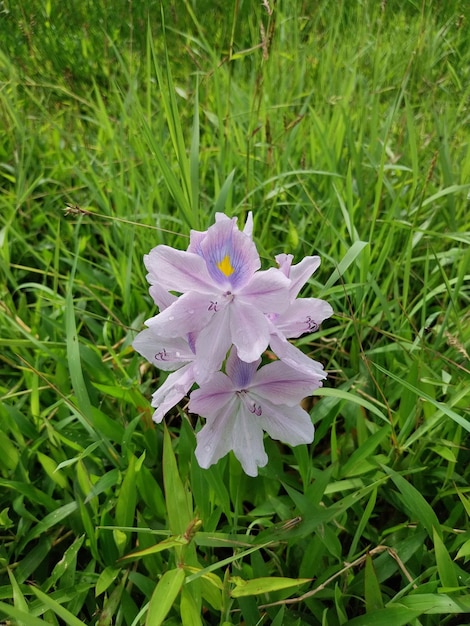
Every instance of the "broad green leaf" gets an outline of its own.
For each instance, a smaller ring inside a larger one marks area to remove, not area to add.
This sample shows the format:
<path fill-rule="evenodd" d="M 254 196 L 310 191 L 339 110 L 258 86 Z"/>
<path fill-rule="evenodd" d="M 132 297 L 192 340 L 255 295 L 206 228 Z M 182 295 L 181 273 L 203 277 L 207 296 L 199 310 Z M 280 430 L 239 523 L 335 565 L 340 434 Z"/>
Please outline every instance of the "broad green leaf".
<path fill-rule="evenodd" d="M 413 611 L 408 608 L 397 606 L 389 606 L 389 607 L 354 618 L 348 621 L 348 626 L 409 626 L 412 622 L 420 613 L 419 611 Z"/>
<path fill-rule="evenodd" d="M 150 601 L 145 626 L 160 626 L 164 620 L 174 603 L 179 593 L 185 578 L 184 570 L 179 568 L 168 571 L 164 574 L 158 583 L 153 593 Z"/>
<path fill-rule="evenodd" d="M 470 594 L 459 596 L 450 596 L 446 594 L 413 594 L 400 599 L 397 603 L 406 606 L 408 610 L 419 612 L 419 614 L 449 614 L 470 613 Z"/>
<path fill-rule="evenodd" d="M 84 542 L 85 535 L 81 535 L 75 539 L 73 543 L 66 549 L 60 561 L 56 564 L 48 581 L 48 588 L 54 586 L 58 580 L 62 587 L 71 586 L 74 584 L 73 578 L 75 574 L 77 555 Z M 44 591 L 49 590 L 42 587 Z"/>
<path fill-rule="evenodd" d="M 244 580 L 239 577 L 231 577 L 230 582 L 236 586 L 231 591 L 231 597 L 240 597 L 272 592 L 299 586 L 303 584 L 310 583 L 312 579 L 304 578 L 295 579 L 279 577 L 266 577 L 249 580 Z"/>
<path fill-rule="evenodd" d="M 120 569 L 109 566 L 107 566 L 101 573 L 96 583 L 95 588 L 95 597 L 97 597 L 107 590 L 114 581 L 119 574 Z"/>
<path fill-rule="evenodd" d="M 185 585 L 182 589 L 180 607 L 180 611 L 182 623 L 183 626 L 204 626 L 201 617 L 201 613 L 196 600 L 193 596 L 191 590 L 191 585 Z"/>
<path fill-rule="evenodd" d="M 373 454 L 384 439 L 390 435 L 391 429 L 389 425 L 385 425 L 376 432 L 366 439 L 366 440 L 360 447 L 356 449 L 348 460 L 344 465 L 341 471 L 341 477 L 353 475 L 359 471 L 362 463 L 369 458 Z"/>
<path fill-rule="evenodd" d="M 457 559 L 462 558 L 466 558 L 470 556 L 470 539 L 466 540 L 459 549 L 455 558 Z"/>
<path fill-rule="evenodd" d="M 111 626 L 114 622 L 114 617 L 119 608 L 120 603 L 123 591 L 127 576 L 123 576 L 121 582 L 117 585 L 109 596 L 106 600 L 98 622 L 97 626 Z"/>
<path fill-rule="evenodd" d="M 57 465 L 55 461 L 51 458 L 44 454 L 39 451 L 38 450 L 37 457 L 47 475 L 63 490 L 67 489 L 68 482 L 65 476 L 61 471 L 57 469 Z"/>
<path fill-rule="evenodd" d="M 74 501 L 60 507 L 45 516 L 32 530 L 28 536 L 28 542 L 35 538 L 44 533 L 52 527 L 61 522 L 78 509 L 78 504 Z"/>

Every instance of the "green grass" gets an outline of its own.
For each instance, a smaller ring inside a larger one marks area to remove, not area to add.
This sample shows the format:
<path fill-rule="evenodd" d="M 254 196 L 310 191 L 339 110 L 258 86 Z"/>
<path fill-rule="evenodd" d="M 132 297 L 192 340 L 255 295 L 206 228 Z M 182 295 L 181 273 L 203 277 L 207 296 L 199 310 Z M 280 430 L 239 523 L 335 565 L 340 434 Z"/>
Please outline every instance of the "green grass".
<path fill-rule="evenodd" d="M 41 624 L 102 626 L 247 624 L 351 626 L 464 624 L 470 612 L 469 365 L 470 321 L 469 153 L 470 41 L 466 2 L 299 2 L 278 0 L 270 16 L 261 2 L 164 2 L 165 37 L 159 2 L 55 3 L 36 1 L 4 4 L 0 29 L 0 189 L 0 621 L 21 626 Z M 323 264 L 302 294 L 328 299 L 336 313 L 317 333 L 298 342 L 308 354 L 323 362 L 330 375 L 310 406 L 317 433 L 313 445 L 291 448 L 266 440 L 269 462 L 256 479 L 246 477 L 232 455 L 205 471 L 194 462 L 194 424 L 182 404 L 161 426 L 151 423 L 150 393 L 159 385 L 159 373 L 132 350 L 131 341 L 155 309 L 148 295 L 142 256 L 160 242 L 185 249 L 190 228 L 208 228 L 217 209 L 243 219 L 250 209 L 255 215 L 255 240 L 266 268 L 276 253 L 321 254 Z"/>

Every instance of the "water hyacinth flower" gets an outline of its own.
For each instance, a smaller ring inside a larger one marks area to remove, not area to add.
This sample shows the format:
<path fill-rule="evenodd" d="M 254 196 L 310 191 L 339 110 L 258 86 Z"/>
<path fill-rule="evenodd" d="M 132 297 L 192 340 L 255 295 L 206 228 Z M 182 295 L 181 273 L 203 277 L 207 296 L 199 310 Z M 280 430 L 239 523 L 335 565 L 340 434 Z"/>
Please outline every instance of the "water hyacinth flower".
<path fill-rule="evenodd" d="M 137 335 L 133 343 L 134 348 L 158 368 L 171 373 L 152 396 L 153 419 L 157 422 L 184 397 L 189 395 L 189 410 L 207 420 L 197 435 L 196 460 L 206 469 L 232 450 L 248 475 L 255 476 L 268 460 L 262 441 L 265 432 L 273 438 L 294 446 L 313 441 L 314 429 L 310 416 L 300 405 L 301 400 L 321 385 L 326 375 L 322 365 L 302 352 L 290 340 L 316 331 L 323 320 L 332 315 L 332 307 L 326 302 L 316 298 L 298 298 L 299 292 L 320 264 L 319 257 L 307 257 L 294 266 L 292 255 L 283 254 L 276 256 L 278 267 L 262 271 L 259 255 L 252 238 L 253 220 L 250 212 L 243 230 L 239 230 L 236 220 L 217 212 L 215 223 L 206 231 L 191 231 L 189 247 L 184 252 L 162 245 L 158 246 L 143 258 L 148 271 L 149 291 L 160 312 L 146 321 L 147 328 Z M 279 360 L 260 367 L 262 354 L 269 347 Z"/>
<path fill-rule="evenodd" d="M 196 457 L 200 466 L 206 469 L 232 450 L 249 476 L 256 476 L 259 468 L 265 466 L 268 460 L 263 443 L 263 431 L 267 432 L 269 436 L 294 446 L 313 442 L 314 428 L 309 415 L 298 403 L 320 385 L 315 378 L 290 368 L 281 361 L 270 363 L 258 369 L 261 360 L 249 363 L 242 361 L 233 347 L 226 362 L 226 373 L 218 372 L 210 380 L 191 393 L 189 410 L 206 418 L 206 423 L 197 435 Z"/>
<path fill-rule="evenodd" d="M 159 284 L 163 289 L 180 293 L 180 297 L 164 310 L 146 322 L 156 335 L 171 337 L 185 336 L 192 332 L 197 334 L 195 349 L 198 358 L 195 366 L 198 381 L 207 380 L 213 372 L 219 370 L 231 345 L 235 345 L 241 359 L 249 363 L 258 359 L 268 346 L 270 334 L 270 323 L 265 313 L 281 314 L 289 305 L 289 290 L 291 282 L 281 270 L 275 267 L 261 272 L 259 255 L 249 233 L 239 230 L 234 219 L 219 216 L 215 224 L 204 233 L 193 232 L 188 250 L 180 251 L 164 245 L 157 246 L 143 259 L 149 272 L 148 279 L 151 284 Z"/>

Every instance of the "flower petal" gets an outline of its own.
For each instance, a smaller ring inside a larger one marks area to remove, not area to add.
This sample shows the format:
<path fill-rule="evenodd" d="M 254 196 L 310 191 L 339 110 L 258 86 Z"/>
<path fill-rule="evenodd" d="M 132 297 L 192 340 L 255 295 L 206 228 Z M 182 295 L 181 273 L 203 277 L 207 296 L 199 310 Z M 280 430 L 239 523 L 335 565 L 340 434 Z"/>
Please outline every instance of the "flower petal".
<path fill-rule="evenodd" d="M 158 284 L 152 284 L 149 289 L 149 293 L 158 307 L 160 311 L 162 311 L 170 306 L 178 297 L 169 292 Z"/>
<path fill-rule="evenodd" d="M 234 347 L 231 351 L 226 363 L 225 368 L 227 375 L 232 381 L 235 388 L 239 390 L 244 390 L 249 386 L 256 371 L 261 361 L 261 359 L 251 362 L 242 361 L 239 357 L 235 348 Z"/>
<path fill-rule="evenodd" d="M 266 349 L 269 342 L 269 322 L 263 313 L 256 308 L 240 300 L 236 297 L 229 305 L 230 311 L 230 331 L 231 341 L 236 346 L 239 358 L 243 361 L 250 362 L 257 360 Z"/>
<path fill-rule="evenodd" d="M 250 237 L 236 228 L 236 220 L 219 220 L 208 229 L 206 237 L 200 243 L 200 251 L 206 263 L 208 272 L 215 284 L 237 290 L 249 282 L 253 275 L 260 268 L 260 259 L 254 243 Z"/>
<path fill-rule="evenodd" d="M 225 405 L 221 406 L 216 419 L 208 419 L 205 425 L 196 435 L 197 440 L 197 444 L 195 452 L 196 458 L 200 466 L 206 469 L 228 453 L 232 449 L 233 443 L 233 436 L 235 424 L 237 399 L 233 396 Z"/>
<path fill-rule="evenodd" d="M 188 409 L 191 412 L 202 416 L 208 419 L 216 419 L 223 408 L 230 401 L 232 397 L 236 397 L 234 390 L 233 384 L 229 377 L 221 372 L 215 372 L 208 382 L 203 384 L 199 389 L 194 390 L 191 394 Z"/>
<path fill-rule="evenodd" d="M 144 262 L 148 271 L 147 280 L 152 284 L 158 284 L 163 288 L 170 291 L 185 292 L 195 290 L 204 293 L 212 293 L 214 289 L 212 280 L 208 273 L 205 262 L 199 255 L 186 251 L 176 250 L 166 245 L 159 245 L 144 256 Z"/>
<path fill-rule="evenodd" d="M 133 348 L 159 369 L 167 371 L 172 371 L 179 368 L 183 365 L 194 360 L 195 356 L 188 343 L 184 338 L 167 338 L 156 336 L 152 330 L 149 328 L 140 332 L 135 338 L 133 342 Z"/>
<path fill-rule="evenodd" d="M 192 363 L 189 363 L 177 371 L 170 374 L 164 383 L 157 390 L 152 397 L 152 405 L 156 410 L 153 415 L 153 420 L 158 423 L 161 422 L 166 413 L 185 397 L 195 381 L 194 376 Z"/>
<path fill-rule="evenodd" d="M 209 323 L 198 335 L 195 346 L 197 361 L 195 365 L 198 384 L 201 384 L 209 378 L 213 372 L 219 370 L 227 354 L 232 342 L 230 332 L 230 304 L 220 309 L 214 314 Z"/>
<path fill-rule="evenodd" d="M 325 379 L 327 375 L 323 368 L 322 364 L 310 358 L 299 349 L 292 344 L 279 333 L 275 333 L 270 335 L 270 348 L 278 358 L 290 367 L 313 378 L 313 384 L 312 389 L 322 386 L 321 380 Z"/>
<path fill-rule="evenodd" d="M 291 299 L 295 298 L 312 274 L 317 270 L 321 263 L 321 260 L 319 256 L 310 256 L 306 257 L 300 262 L 292 267 L 293 255 L 279 254 L 275 258 L 279 266 L 279 268 L 291 281 L 290 295 Z"/>
<path fill-rule="evenodd" d="M 263 405 L 264 410 L 262 415 L 258 419 L 262 427 L 268 434 L 272 438 L 294 446 L 301 444 L 307 444 L 312 442 L 314 438 L 314 426 L 308 413 L 299 406 L 289 406 L 277 405 L 265 402 Z"/>
<path fill-rule="evenodd" d="M 189 333 L 198 332 L 208 324 L 214 315 L 214 311 L 211 307 L 211 301 L 209 296 L 195 292 L 188 292 L 176 299 L 172 304 L 157 315 L 149 319 L 144 323 L 152 329 L 153 334 L 171 338 L 180 337 L 186 337 Z"/>
<path fill-rule="evenodd" d="M 257 371 L 249 387 L 249 393 L 253 392 L 272 403 L 279 404 L 286 404 L 290 406 L 297 404 L 305 397 L 311 394 L 312 390 L 319 386 L 318 380 L 305 372 L 296 370 L 288 366 L 281 361 L 275 361 L 264 366 Z"/>
<path fill-rule="evenodd" d="M 258 271 L 244 288 L 238 293 L 237 298 L 242 300 L 251 306 L 255 306 L 256 308 L 264 313 L 280 313 L 287 309 L 289 305 L 289 293 L 290 281 L 278 268 L 271 268 L 265 271 Z"/>
<path fill-rule="evenodd" d="M 300 298 L 292 301 L 288 309 L 272 320 L 278 330 L 287 338 L 296 338 L 306 333 L 312 332 L 316 332 L 323 321 L 333 315 L 333 310 L 331 305 L 324 300 L 315 298 Z"/>
<path fill-rule="evenodd" d="M 233 450 L 235 455 L 240 462 L 245 473 L 250 476 L 254 477 L 258 475 L 258 467 L 264 467 L 268 462 L 268 458 L 264 448 L 263 439 L 263 431 L 260 419 L 249 412 L 244 404 L 240 402 L 239 409 L 236 421 L 236 427 L 233 432 Z"/>

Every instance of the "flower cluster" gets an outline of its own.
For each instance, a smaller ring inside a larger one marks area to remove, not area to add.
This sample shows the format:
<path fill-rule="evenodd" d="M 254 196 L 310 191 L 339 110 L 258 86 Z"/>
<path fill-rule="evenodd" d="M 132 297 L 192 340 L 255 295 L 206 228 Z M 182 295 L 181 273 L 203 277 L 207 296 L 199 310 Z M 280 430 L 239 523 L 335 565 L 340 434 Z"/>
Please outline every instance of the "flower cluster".
<path fill-rule="evenodd" d="M 157 367 L 171 373 L 153 395 L 154 420 L 159 423 L 169 410 L 190 392 L 189 411 L 204 417 L 206 422 L 197 435 L 196 457 L 201 467 L 207 468 L 232 450 L 248 475 L 253 476 L 268 462 L 263 443 L 264 430 L 273 438 L 294 446 L 313 441 L 314 429 L 310 416 L 300 405 L 301 400 L 321 385 L 326 375 L 321 364 L 309 358 L 288 340 L 316 331 L 322 321 L 332 315 L 332 308 L 327 302 L 314 298 L 298 298 L 299 291 L 320 264 L 319 256 L 306 257 L 298 265 L 292 265 L 293 255 L 282 254 L 275 257 L 278 267 L 261 271 L 260 258 L 252 238 L 253 223 L 251 212 L 243 230 L 239 230 L 236 219 L 218 213 L 214 224 L 205 232 L 191 231 L 189 246 L 185 252 L 160 244 L 144 257 L 150 294 L 161 312 L 146 321 L 147 328 L 138 334 L 133 343 L 135 349 Z M 261 366 L 261 357 L 268 347 L 279 359 Z"/>

